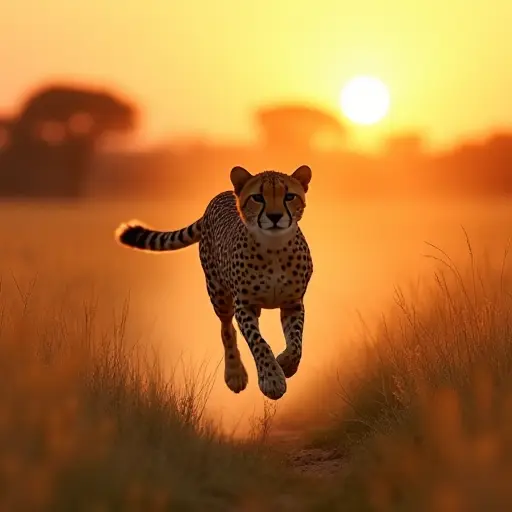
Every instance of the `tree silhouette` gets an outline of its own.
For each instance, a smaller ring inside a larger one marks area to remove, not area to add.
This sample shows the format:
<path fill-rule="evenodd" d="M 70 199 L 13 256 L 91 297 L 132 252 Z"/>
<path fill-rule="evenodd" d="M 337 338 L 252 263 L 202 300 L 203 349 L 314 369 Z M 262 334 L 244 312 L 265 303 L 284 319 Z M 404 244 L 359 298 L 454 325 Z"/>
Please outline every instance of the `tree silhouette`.
<path fill-rule="evenodd" d="M 79 88 L 70 86 L 55 85 L 46 87 L 30 96 L 23 106 L 19 116 L 20 123 L 26 128 L 35 128 L 41 123 L 49 122 L 61 124 L 65 130 L 67 137 L 81 136 L 89 138 L 97 138 L 108 132 L 117 131 L 126 131 L 134 128 L 135 119 L 133 106 L 106 91 Z"/>
<path fill-rule="evenodd" d="M 82 194 L 86 177 L 91 160 L 98 143 L 107 135 L 115 132 L 126 133 L 134 129 L 136 121 L 136 111 L 131 104 L 107 91 L 64 85 L 53 85 L 43 87 L 29 96 L 22 106 L 16 119 L 0 121 L 0 130 L 4 129 L 7 141 L 0 155 L 0 171 L 3 175 L 4 191 L 11 195 L 49 195 L 78 196 Z"/>
<path fill-rule="evenodd" d="M 285 150 L 289 149 L 294 150 L 301 149 L 310 151 L 322 147 L 330 146 L 339 147 L 345 138 L 346 129 L 338 118 L 326 111 L 314 106 L 298 104 L 284 104 L 260 109 L 256 114 L 256 119 L 265 145 L 271 149 Z"/>

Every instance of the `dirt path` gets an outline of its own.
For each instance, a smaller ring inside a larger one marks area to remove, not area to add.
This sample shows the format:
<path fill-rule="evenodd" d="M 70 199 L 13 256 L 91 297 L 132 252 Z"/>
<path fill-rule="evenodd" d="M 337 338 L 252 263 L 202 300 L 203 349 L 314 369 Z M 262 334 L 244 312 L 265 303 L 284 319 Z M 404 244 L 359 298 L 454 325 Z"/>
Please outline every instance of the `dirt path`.
<path fill-rule="evenodd" d="M 301 449 L 291 452 L 288 458 L 288 462 L 293 469 L 304 475 L 320 478 L 326 478 L 334 476 L 341 472 L 343 468 L 343 460 L 340 454 L 334 450 L 315 449 Z"/>
<path fill-rule="evenodd" d="M 304 475 L 320 478 L 326 478 L 337 475 L 343 468 L 344 462 L 342 455 L 338 450 L 317 448 L 304 448 L 304 441 L 299 433 L 295 431 L 288 431 L 280 430 L 272 433 L 271 438 L 271 442 L 277 446 L 280 452 L 285 454 L 286 461 L 292 469 Z"/>

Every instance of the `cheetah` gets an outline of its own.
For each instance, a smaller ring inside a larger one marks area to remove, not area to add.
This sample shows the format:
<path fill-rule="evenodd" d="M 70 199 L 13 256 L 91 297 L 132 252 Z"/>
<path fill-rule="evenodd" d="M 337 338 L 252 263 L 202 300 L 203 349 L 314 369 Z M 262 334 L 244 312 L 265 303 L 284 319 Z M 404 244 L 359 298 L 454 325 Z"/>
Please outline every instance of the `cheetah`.
<path fill-rule="evenodd" d="M 225 364 L 224 376 L 227 387 L 236 394 L 247 388 L 248 375 L 240 356 L 233 321 L 234 317 L 255 361 L 260 391 L 268 398 L 277 400 L 285 394 L 287 388 L 286 379 L 297 373 L 302 353 L 302 341 L 305 313 L 303 300 L 313 271 L 313 264 L 308 244 L 298 225 L 306 205 L 305 197 L 312 175 L 311 168 L 303 164 L 290 175 L 275 171 L 265 171 L 254 175 L 238 165 L 231 170 L 230 177 L 234 190 L 220 193 L 210 201 L 202 217 L 188 227 L 175 231 L 156 231 L 137 221 L 119 225 L 115 235 L 121 245 L 145 251 L 170 251 L 184 248 L 199 242 L 200 259 L 206 282 L 207 291 L 215 313 L 220 320 Z M 276 358 L 272 350 L 260 333 L 259 320 L 262 309 L 279 309 L 286 347 Z"/>

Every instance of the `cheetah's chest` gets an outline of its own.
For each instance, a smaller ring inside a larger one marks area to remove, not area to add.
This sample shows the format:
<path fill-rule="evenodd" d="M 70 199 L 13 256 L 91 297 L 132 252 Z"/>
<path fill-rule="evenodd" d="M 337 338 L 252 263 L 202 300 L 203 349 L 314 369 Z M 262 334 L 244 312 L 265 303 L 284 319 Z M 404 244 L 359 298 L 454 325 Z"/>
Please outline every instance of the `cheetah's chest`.
<path fill-rule="evenodd" d="M 257 271 L 251 271 L 247 277 L 246 286 L 240 290 L 246 292 L 246 299 L 250 304 L 257 305 L 263 308 L 270 309 L 281 307 L 287 304 L 294 303 L 301 298 L 304 294 L 307 282 L 306 275 L 308 267 L 302 264 L 301 260 L 295 255 L 284 253 L 265 261 L 265 264 L 258 266 Z"/>

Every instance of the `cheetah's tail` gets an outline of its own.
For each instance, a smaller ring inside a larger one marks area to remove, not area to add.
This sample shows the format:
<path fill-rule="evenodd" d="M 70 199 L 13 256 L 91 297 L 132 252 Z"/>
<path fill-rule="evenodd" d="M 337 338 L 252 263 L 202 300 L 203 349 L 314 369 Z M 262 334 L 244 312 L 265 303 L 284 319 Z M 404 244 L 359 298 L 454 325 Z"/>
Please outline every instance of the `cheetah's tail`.
<path fill-rule="evenodd" d="M 184 248 L 200 241 L 202 218 L 187 227 L 174 231 L 156 231 L 145 225 L 139 221 L 133 220 L 128 223 L 119 225 L 115 233 L 115 239 L 122 245 L 141 250 L 150 251 L 171 251 Z"/>

